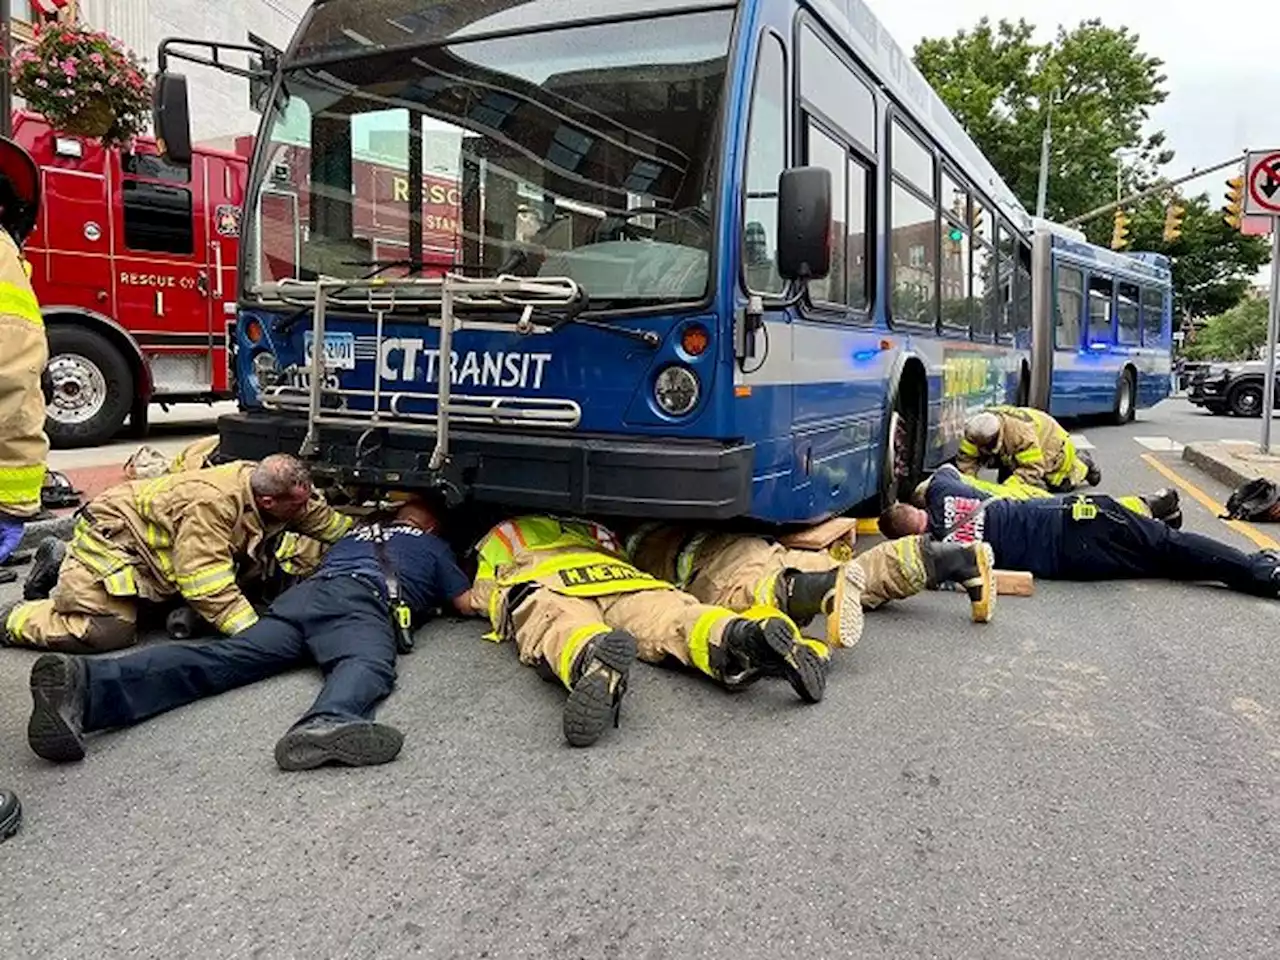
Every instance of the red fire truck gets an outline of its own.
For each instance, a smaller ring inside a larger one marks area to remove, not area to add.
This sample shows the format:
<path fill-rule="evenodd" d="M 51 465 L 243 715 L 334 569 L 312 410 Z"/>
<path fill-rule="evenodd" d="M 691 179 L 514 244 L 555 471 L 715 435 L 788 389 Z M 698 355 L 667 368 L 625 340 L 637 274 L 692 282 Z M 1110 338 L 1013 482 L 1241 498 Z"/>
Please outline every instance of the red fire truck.
<path fill-rule="evenodd" d="M 15 138 L 32 153 L 42 172 L 43 203 L 39 221 L 27 244 L 33 283 L 45 315 L 50 344 L 49 372 L 53 390 L 47 429 L 54 447 L 92 446 L 109 440 L 129 420 L 136 434 L 144 431 L 151 403 L 212 402 L 233 397 L 228 353 L 237 299 L 237 263 L 247 164 L 253 150 L 253 137 L 239 138 L 232 153 L 198 147 L 190 169 L 171 166 L 160 158 L 151 139 L 139 139 L 132 151 L 106 150 L 93 141 L 53 131 L 40 116 L 19 112 L 14 117 Z M 262 281 L 295 274 L 300 245 L 307 242 L 309 211 L 297 198 L 309 196 L 310 155 L 305 148 L 273 143 L 276 171 L 260 202 L 264 260 L 258 269 Z M 373 259 L 402 259 L 408 250 L 388 238 L 404 238 L 408 181 L 394 163 L 356 156 L 353 169 L 359 199 L 353 211 L 353 237 L 367 241 Z M 431 276 L 453 261 L 457 247 L 457 181 L 428 175 L 423 184 L 424 273 Z"/>
<path fill-rule="evenodd" d="M 55 132 L 40 116 L 19 112 L 14 117 L 14 137 L 32 154 L 41 169 L 43 200 L 39 221 L 27 244 L 34 286 L 45 316 L 50 346 L 49 374 L 53 390 L 47 428 L 54 447 L 88 446 L 104 442 L 118 432 L 127 418 L 140 433 L 152 403 L 207 402 L 230 397 L 227 355 L 228 329 L 234 318 L 240 215 L 246 180 L 246 159 L 233 153 L 199 149 L 190 170 L 171 166 L 158 157 L 153 141 L 139 139 L 132 152 L 105 149 L 92 140 Z"/>

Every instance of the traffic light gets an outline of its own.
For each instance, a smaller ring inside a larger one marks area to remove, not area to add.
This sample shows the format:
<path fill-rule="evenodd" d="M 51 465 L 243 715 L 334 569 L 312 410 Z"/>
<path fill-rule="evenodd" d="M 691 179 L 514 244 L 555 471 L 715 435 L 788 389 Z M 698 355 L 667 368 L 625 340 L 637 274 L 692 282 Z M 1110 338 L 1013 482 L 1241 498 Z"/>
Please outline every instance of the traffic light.
<path fill-rule="evenodd" d="M 1177 241 L 1182 233 L 1182 223 L 1187 209 L 1175 199 L 1170 201 L 1166 208 L 1163 237 L 1165 243 L 1171 244 Z"/>
<path fill-rule="evenodd" d="M 1243 213 L 1244 187 L 1244 176 L 1236 176 L 1225 181 L 1230 189 L 1225 195 L 1228 202 L 1224 208 L 1224 221 L 1234 229 L 1240 229 Z"/>
<path fill-rule="evenodd" d="M 1117 209 L 1115 213 L 1113 234 L 1110 247 L 1115 250 L 1123 250 L 1128 244 L 1129 229 L 1128 231 L 1129 218 L 1122 209 Z"/>

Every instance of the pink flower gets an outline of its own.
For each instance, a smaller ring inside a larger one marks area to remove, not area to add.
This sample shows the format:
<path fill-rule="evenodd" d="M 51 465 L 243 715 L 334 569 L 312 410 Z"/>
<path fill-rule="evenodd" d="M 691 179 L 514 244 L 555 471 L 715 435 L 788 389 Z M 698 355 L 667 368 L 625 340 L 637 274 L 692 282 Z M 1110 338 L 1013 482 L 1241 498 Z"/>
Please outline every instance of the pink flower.
<path fill-rule="evenodd" d="M 41 77 L 42 78 L 38 78 L 34 81 L 36 86 L 44 89 L 49 87 L 48 81 Z"/>
<path fill-rule="evenodd" d="M 93 52 L 88 59 L 97 66 L 103 66 L 105 63 L 104 55 L 98 52 Z"/>
<path fill-rule="evenodd" d="M 78 75 L 77 62 L 74 58 L 69 57 L 60 64 L 61 71 L 69 78 L 74 78 Z"/>

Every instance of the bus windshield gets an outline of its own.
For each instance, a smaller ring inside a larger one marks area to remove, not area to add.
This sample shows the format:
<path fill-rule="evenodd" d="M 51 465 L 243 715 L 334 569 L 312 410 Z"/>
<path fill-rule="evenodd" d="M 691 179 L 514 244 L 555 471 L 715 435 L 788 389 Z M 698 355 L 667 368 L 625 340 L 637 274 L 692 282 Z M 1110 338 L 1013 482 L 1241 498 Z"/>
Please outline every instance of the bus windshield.
<path fill-rule="evenodd" d="M 598 305 L 625 307 L 702 299 L 710 281 L 719 133 L 733 11 L 724 9 L 609 23 L 596 23 L 443 45 L 352 54 L 286 70 L 275 113 L 264 126 L 266 143 L 258 158 L 256 203 L 247 262 L 251 290 L 284 279 L 353 278 L 371 273 L 433 275 L 450 268 L 474 275 L 571 276 Z"/>

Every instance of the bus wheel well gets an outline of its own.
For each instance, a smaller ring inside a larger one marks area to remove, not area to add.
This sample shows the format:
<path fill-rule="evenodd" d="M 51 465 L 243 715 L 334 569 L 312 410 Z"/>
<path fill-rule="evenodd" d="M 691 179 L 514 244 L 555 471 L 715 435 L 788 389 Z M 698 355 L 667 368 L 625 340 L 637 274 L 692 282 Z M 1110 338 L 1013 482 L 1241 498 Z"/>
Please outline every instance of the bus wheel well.
<path fill-rule="evenodd" d="M 882 508 L 896 501 L 908 498 L 923 474 L 928 420 L 928 382 L 925 367 L 918 358 L 910 357 L 904 362 L 891 397 L 890 420 L 887 426 L 886 458 L 882 470 L 880 497 Z"/>
<path fill-rule="evenodd" d="M 46 327 L 59 326 L 75 326 L 99 334 L 114 346 L 128 365 L 138 392 L 140 401 L 149 403 L 152 387 L 149 369 L 145 363 L 137 346 L 127 334 L 113 323 L 98 319 L 91 315 L 76 313 L 55 311 L 45 314 Z"/>

